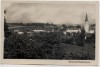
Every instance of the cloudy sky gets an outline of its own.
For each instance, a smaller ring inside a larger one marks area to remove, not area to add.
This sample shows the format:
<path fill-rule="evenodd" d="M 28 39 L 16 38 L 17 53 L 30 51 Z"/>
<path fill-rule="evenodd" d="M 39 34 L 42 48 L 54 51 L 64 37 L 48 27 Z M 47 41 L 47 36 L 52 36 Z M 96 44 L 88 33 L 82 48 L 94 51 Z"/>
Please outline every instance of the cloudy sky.
<path fill-rule="evenodd" d="M 91 23 L 95 23 L 96 16 L 97 10 L 96 2 L 26 2 L 28 3 L 24 2 L 16 2 L 18 3 L 12 2 L 5 2 L 3 5 L 5 10 L 7 10 L 6 17 L 8 23 L 17 23 L 15 22 L 20 23 L 20 22 L 24 23 L 39 22 L 45 23 L 49 22 L 51 23 L 60 24 L 64 23 L 65 24 L 80 24 L 84 23 L 84 21 L 86 13 L 87 13 L 89 20 Z"/>

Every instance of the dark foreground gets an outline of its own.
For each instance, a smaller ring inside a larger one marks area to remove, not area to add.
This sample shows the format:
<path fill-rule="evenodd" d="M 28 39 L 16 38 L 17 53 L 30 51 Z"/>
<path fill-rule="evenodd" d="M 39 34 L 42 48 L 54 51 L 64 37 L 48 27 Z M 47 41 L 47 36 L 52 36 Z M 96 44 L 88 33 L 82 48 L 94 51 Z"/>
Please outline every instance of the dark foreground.
<path fill-rule="evenodd" d="M 4 44 L 5 42 L 4 47 L 4 58 L 7 59 L 58 59 L 73 60 L 95 60 L 95 45 L 92 40 L 94 39 L 89 40 L 91 41 L 90 42 L 86 42 L 86 41 L 80 39 L 79 37 L 80 35 L 68 38 L 68 36 L 60 37 L 61 36 L 57 33 L 44 33 L 46 34 L 42 33 L 34 33 L 34 35 L 30 36 L 26 34 L 20 35 L 12 33 L 9 37 L 6 38 Z"/>

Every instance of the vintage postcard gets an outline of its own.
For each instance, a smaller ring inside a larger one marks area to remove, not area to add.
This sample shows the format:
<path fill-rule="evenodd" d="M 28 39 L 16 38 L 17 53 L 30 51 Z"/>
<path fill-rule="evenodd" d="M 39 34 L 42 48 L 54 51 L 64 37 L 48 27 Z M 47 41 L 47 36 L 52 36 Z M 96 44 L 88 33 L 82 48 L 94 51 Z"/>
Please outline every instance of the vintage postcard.
<path fill-rule="evenodd" d="M 95 1 L 34 1 L 22 0 L 18 1 L 14 0 L 2 0 L 1 4 L 1 20 L 1 35 L 0 33 L 1 39 L 1 44 L 0 42 L 1 51 L 0 49 L 1 55 L 1 63 L 4 64 L 42 64 L 69 65 L 97 65 L 98 63 L 98 36 L 99 10 L 99 2 Z"/>

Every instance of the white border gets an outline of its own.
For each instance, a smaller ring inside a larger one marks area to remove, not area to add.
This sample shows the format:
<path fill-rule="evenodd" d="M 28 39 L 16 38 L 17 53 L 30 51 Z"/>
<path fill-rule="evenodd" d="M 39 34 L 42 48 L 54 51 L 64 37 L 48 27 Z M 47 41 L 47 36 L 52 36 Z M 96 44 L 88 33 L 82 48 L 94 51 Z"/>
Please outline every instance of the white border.
<path fill-rule="evenodd" d="M 34 0 L 34 1 L 65 1 L 65 0 Z M 67 1 L 98 1 L 98 0 L 67 0 Z M 0 23 L 0 33 L 2 29 L 1 28 L 2 25 L 1 25 L 1 23 Z M 25 60 L 23 61 L 23 60 L 20 61 L 19 64 L 20 62 L 25 62 Z M 9 60 L 6 60 L 7 63 L 9 63 Z M 33 1 L 33 0 L 28 0 L 28 1 Z M 17 1 L 20 1 L 20 0 L 17 0 Z M 64 64 L 62 63 L 61 65 Z M 60 61 L 59 63 L 61 63 Z M 81 63 L 80 65 L 82 65 Z M 9 1 L 12 1 L 12 0 Z M 100 15 L 99 15 L 100 18 Z M 0 15 L 1 16 L 1 14 Z M 1 20 L 1 18 L 0 19 Z M 100 28 L 99 29 L 100 30 Z M 100 31 L 99 32 L 100 33 Z M 54 63 L 54 64 L 56 64 Z M 25 0 L 24 0 L 25 1 Z M 100 5 L 99 5 L 100 6 Z M 1 12 L 0 13 L 1 13 Z M 100 36 L 99 36 L 100 37 Z M 0 42 L 1 43 L 1 42 Z M 100 43 L 99 43 L 100 44 Z M 100 53 L 99 53 L 100 54 Z M 100 56 L 100 55 L 99 56 Z M 99 59 L 100 60 L 100 59 Z M 14 62 L 14 61 L 13 61 Z M 46 62 L 47 62 L 47 61 Z M 28 63 L 28 62 L 27 62 Z M 58 64 L 59 65 L 59 64 Z M 76 64 L 75 64 L 76 65 Z"/>

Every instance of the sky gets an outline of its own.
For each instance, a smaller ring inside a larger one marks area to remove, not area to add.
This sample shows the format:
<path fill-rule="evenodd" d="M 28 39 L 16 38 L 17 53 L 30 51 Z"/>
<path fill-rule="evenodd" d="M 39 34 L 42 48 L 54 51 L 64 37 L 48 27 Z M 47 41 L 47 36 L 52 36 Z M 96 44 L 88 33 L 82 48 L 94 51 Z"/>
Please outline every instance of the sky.
<path fill-rule="evenodd" d="M 95 23 L 95 20 L 97 16 L 96 17 L 97 10 L 97 6 L 96 4 L 98 3 L 94 2 L 16 2 L 18 3 L 14 2 L 4 2 L 3 4 L 4 10 L 7 10 L 6 17 L 7 23 L 32 23 L 36 22 L 45 23 L 49 22 L 47 23 L 62 24 L 80 24 L 84 23 L 85 17 L 87 12 L 88 18 L 90 23 Z"/>

